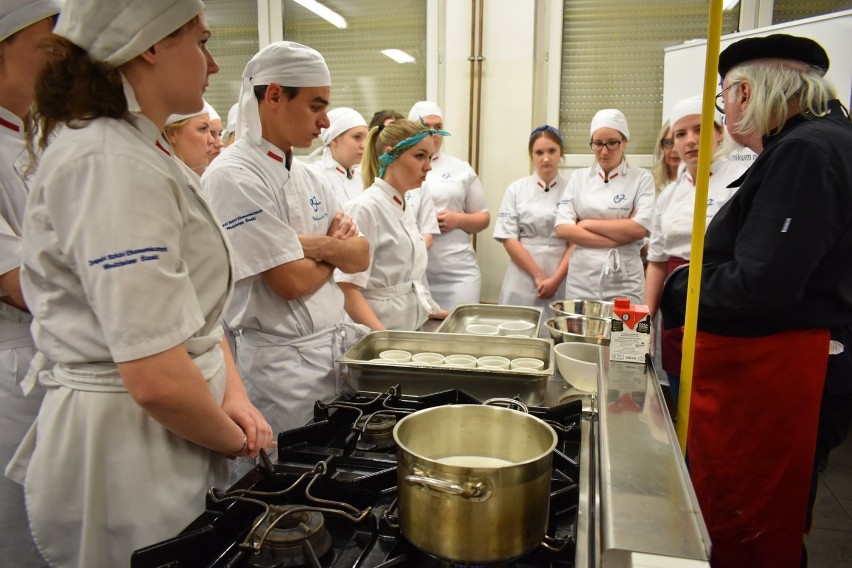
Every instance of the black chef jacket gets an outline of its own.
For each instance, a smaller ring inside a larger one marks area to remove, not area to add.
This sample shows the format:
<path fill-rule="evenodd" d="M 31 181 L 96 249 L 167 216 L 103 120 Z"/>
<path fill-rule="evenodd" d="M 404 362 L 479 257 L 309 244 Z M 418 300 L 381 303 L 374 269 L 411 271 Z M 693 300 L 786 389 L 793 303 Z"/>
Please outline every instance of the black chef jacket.
<path fill-rule="evenodd" d="M 764 149 L 747 172 L 731 186 L 740 184 L 740 188 L 712 220 L 706 232 L 703 270 L 697 327 L 702 331 L 725 336 L 762 336 L 792 329 L 817 328 L 840 328 L 852 325 L 852 123 L 839 101 L 832 100 L 828 116 L 809 120 L 800 115 L 790 118 L 779 133 L 764 138 Z M 665 285 L 660 305 L 667 328 L 683 325 L 686 304 L 687 270 L 672 273 Z"/>

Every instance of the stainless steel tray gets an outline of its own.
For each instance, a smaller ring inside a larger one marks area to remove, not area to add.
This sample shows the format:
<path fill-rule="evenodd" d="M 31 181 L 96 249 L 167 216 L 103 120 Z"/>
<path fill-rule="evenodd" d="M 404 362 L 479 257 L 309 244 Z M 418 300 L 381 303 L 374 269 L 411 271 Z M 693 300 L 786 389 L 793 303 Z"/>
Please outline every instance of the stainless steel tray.
<path fill-rule="evenodd" d="M 547 380 L 554 372 L 552 340 L 535 338 L 493 337 L 459 334 L 399 331 L 375 331 L 361 339 L 340 358 L 339 362 L 348 366 L 349 380 L 356 389 L 382 393 L 395 384 L 401 384 L 404 394 L 423 395 L 454 388 L 459 388 L 480 399 L 519 396 L 523 403 L 538 406 L 544 402 Z M 542 370 L 504 370 L 432 366 L 414 362 L 400 363 L 373 361 L 381 351 L 400 348 L 412 353 L 437 352 L 445 355 L 468 354 L 478 357 L 489 355 L 501 355 L 509 358 L 530 357 L 541 359 L 546 364 Z"/>
<path fill-rule="evenodd" d="M 469 324 L 483 324 L 497 326 L 502 323 L 514 321 L 532 323 L 535 327 L 519 334 L 534 338 L 539 336 L 543 317 L 543 309 L 539 307 L 484 304 L 458 304 L 449 314 L 442 324 L 438 327 L 437 332 L 450 333 L 467 333 L 466 329 Z"/>

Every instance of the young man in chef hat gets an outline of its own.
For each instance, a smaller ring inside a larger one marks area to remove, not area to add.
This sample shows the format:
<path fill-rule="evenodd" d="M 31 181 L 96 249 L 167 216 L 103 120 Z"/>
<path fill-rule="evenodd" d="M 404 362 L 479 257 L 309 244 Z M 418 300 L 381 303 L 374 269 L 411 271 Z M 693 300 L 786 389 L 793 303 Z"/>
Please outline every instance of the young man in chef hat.
<path fill-rule="evenodd" d="M 329 401 L 337 392 L 336 357 L 368 331 L 364 327 L 344 321 L 343 294 L 331 277 L 335 267 L 350 274 L 368 268 L 368 245 L 349 218 L 344 217 L 334 191 L 310 167 L 293 158 L 293 148 L 307 148 L 329 123 L 326 111 L 330 97 L 330 75 L 324 59 L 317 51 L 297 43 L 282 41 L 267 46 L 252 58 L 244 70 L 237 121 L 237 140 L 211 164 L 201 182 L 233 245 L 236 284 L 234 295 L 226 314 L 226 324 L 240 334 L 236 360 L 252 401 L 264 413 L 276 432 L 300 426 L 311 418 L 315 400 Z"/>
<path fill-rule="evenodd" d="M 21 290 L 20 273 L 23 216 L 28 192 L 27 183 L 35 164 L 31 164 L 31 153 L 26 150 L 26 136 L 32 136 L 31 108 L 37 77 L 47 60 L 48 52 L 40 47 L 40 42 L 51 35 L 61 4 L 60 0 L 0 0 L 0 346 L 0 415 L 4 423 L 0 431 L 0 462 L 5 467 L 36 416 L 44 393 L 39 387 L 26 397 L 19 385 L 35 352 L 29 326 L 33 318 L 28 312 Z M 44 562 L 34 546 L 25 509 L 23 487 L 4 477 L 0 478 L 0 557 L 12 561 L 19 567 L 43 566 Z"/>

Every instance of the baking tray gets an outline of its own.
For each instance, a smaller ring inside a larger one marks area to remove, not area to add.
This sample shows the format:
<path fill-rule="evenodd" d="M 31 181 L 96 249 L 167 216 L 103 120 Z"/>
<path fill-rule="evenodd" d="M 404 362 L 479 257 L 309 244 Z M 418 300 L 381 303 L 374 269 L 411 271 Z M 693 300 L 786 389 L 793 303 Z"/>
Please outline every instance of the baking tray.
<path fill-rule="evenodd" d="M 484 324 L 497 326 L 502 323 L 512 321 L 520 321 L 534 324 L 533 328 L 521 334 L 534 338 L 539 337 L 543 316 L 543 309 L 539 307 L 484 304 L 459 304 L 451 311 L 443 322 L 438 328 L 436 332 L 451 333 L 466 333 L 466 326 L 473 324 Z"/>
<path fill-rule="evenodd" d="M 477 335 L 404 331 L 375 331 L 358 341 L 338 361 L 348 367 L 349 381 L 358 391 L 383 392 L 400 383 L 404 394 L 421 395 L 457 388 L 481 399 L 500 397 L 511 398 L 517 396 L 526 404 L 537 406 L 544 402 L 547 380 L 554 372 L 552 341 L 548 339 L 493 336 L 485 337 Z M 412 353 L 437 352 L 444 355 L 469 354 L 478 357 L 489 355 L 501 355 L 509 358 L 530 357 L 541 359 L 546 364 L 542 370 L 505 370 L 432 366 L 414 362 L 398 363 L 372 360 L 379 357 L 380 352 L 389 349 L 402 349 Z"/>

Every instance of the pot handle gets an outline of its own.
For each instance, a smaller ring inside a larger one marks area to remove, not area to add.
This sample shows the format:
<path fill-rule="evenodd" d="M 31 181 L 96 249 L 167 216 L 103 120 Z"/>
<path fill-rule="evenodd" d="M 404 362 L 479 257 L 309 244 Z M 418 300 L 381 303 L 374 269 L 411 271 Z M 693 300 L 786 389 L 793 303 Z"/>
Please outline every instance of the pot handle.
<path fill-rule="evenodd" d="M 519 411 L 524 413 L 529 414 L 528 407 L 520 401 L 514 399 L 506 398 L 494 398 L 486 400 L 481 405 L 496 406 L 505 406 L 510 408 L 514 406 Z"/>
<path fill-rule="evenodd" d="M 421 485 L 440 492 L 457 495 L 465 499 L 481 499 L 487 496 L 488 490 L 488 485 L 483 479 L 472 479 L 466 482 L 462 485 L 445 480 L 437 479 L 422 475 L 407 475 L 404 480 L 410 485 Z"/>

